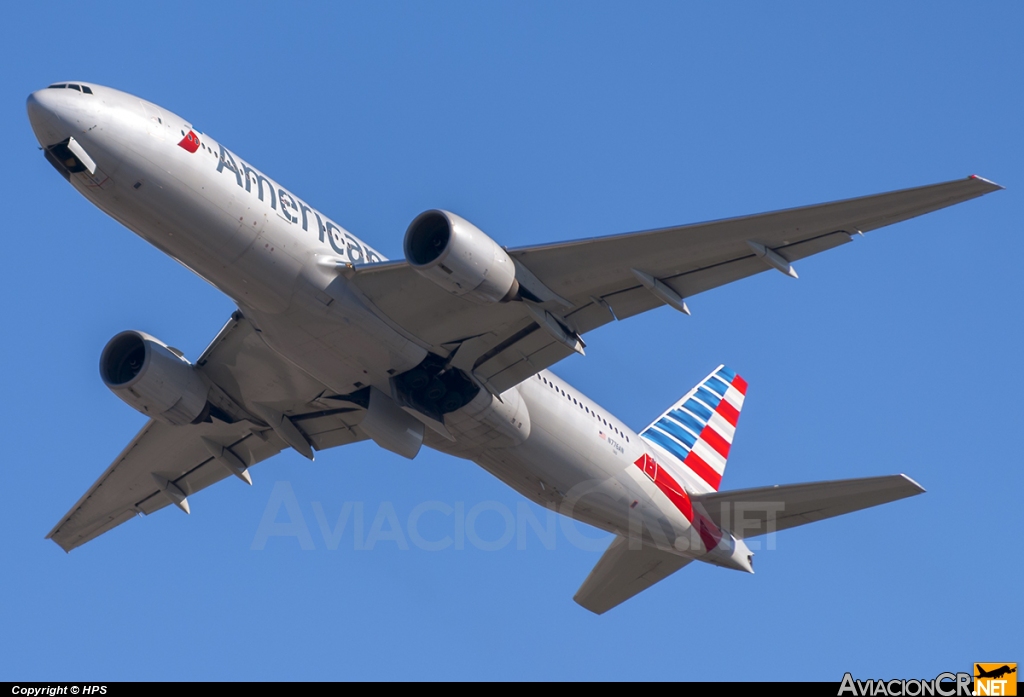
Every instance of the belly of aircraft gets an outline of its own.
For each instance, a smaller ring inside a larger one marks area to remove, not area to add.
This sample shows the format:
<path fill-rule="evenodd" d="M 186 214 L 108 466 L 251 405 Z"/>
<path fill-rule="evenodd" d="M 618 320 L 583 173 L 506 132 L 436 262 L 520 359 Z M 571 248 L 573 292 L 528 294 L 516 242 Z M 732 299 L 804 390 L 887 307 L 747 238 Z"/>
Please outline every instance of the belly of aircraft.
<path fill-rule="evenodd" d="M 263 340 L 283 357 L 342 395 L 369 384 L 387 385 L 389 377 L 417 365 L 426 352 L 379 321 L 345 290 L 345 280 L 314 265 L 309 247 L 302 244 L 289 223 L 245 200 L 244 190 L 208 177 L 188 182 L 135 151 L 123 160 L 115 180 L 102 189 L 76 185 L 83 195 L 114 218 L 230 296 L 260 330 Z"/>
<path fill-rule="evenodd" d="M 603 530 L 617 534 L 638 534 L 649 540 L 653 536 L 670 543 L 689 529 L 688 523 L 656 499 L 660 495 L 650 487 L 645 487 L 646 480 L 632 476 L 633 461 L 643 453 L 643 445 L 631 441 L 629 449 L 617 447 L 599 436 L 601 432 L 588 418 L 567 409 L 530 379 L 516 387 L 529 408 L 532 429 L 524 442 L 510 447 L 467 449 L 458 443 L 448 443 L 438 437 L 427 442 L 433 447 L 447 453 L 470 459 L 531 501 Z"/>

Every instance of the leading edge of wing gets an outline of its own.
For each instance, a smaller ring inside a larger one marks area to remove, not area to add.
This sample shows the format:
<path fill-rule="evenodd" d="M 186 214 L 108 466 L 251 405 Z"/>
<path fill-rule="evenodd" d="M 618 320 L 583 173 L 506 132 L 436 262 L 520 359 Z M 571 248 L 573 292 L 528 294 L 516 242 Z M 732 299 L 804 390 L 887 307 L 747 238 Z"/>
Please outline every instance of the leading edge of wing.
<path fill-rule="evenodd" d="M 44 539 L 53 539 L 54 535 L 58 533 L 93 495 L 154 425 L 155 421 L 150 419 L 100 476 L 49 532 Z M 125 507 L 125 511 L 131 510 L 131 517 L 138 515 L 136 510 Z M 76 545 L 66 548 L 61 545 L 67 553 Z M 122 510 L 114 513 L 122 513 Z"/>
<path fill-rule="evenodd" d="M 269 458 L 290 445 L 271 426 L 254 419 L 221 414 L 193 424 L 176 426 L 150 420 L 46 536 L 68 552 L 139 514 L 147 515 L 174 502 L 174 493 L 188 497 L 233 474 L 246 481 L 250 481 L 244 473 L 250 467 Z M 326 388 L 280 358 L 267 347 L 240 313 L 236 312 L 194 364 L 211 386 L 244 410 L 267 401 L 289 419 L 311 448 L 322 450 L 361 440 L 367 436 L 354 428 L 362 417 L 360 407 L 339 407 L 319 400 Z"/>
<path fill-rule="evenodd" d="M 598 241 L 611 241 L 628 238 L 637 235 L 683 230 L 690 228 L 700 228 L 723 223 L 733 223 L 763 217 L 801 212 L 808 212 L 838 204 L 850 204 L 882 196 L 910 194 L 940 187 L 960 185 L 970 190 L 969 195 L 962 196 L 915 214 L 919 215 L 985 195 L 1006 188 L 990 180 L 973 174 L 968 177 L 934 184 L 902 189 L 805 206 L 799 206 L 740 216 L 715 219 L 695 223 L 599 236 L 594 236 L 558 242 L 509 248 L 508 252 L 512 254 L 537 252 L 558 249 L 566 249 Z"/>

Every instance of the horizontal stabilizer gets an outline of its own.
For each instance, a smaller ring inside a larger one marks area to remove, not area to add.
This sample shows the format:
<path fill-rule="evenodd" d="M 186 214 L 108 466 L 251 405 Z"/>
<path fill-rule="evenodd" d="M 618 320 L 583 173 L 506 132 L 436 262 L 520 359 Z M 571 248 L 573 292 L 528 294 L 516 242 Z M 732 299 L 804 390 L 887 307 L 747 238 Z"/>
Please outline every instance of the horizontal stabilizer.
<path fill-rule="evenodd" d="M 614 539 L 579 589 L 574 597 L 575 602 L 594 613 L 602 614 L 670 575 L 692 561 L 667 551 L 645 546 L 638 549 L 629 549 L 629 538 L 620 535 Z"/>
<path fill-rule="evenodd" d="M 876 477 L 778 486 L 694 495 L 690 496 L 694 507 L 704 513 L 720 527 L 730 531 L 738 540 L 798 526 L 924 493 L 924 489 L 905 474 Z"/>

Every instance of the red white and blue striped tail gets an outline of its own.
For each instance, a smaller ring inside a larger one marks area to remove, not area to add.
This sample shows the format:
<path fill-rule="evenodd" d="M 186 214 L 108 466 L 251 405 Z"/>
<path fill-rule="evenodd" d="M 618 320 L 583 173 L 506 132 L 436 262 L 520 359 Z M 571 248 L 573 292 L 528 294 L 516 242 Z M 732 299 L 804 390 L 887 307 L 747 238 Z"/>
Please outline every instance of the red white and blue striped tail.
<path fill-rule="evenodd" d="M 719 367 L 639 434 L 647 441 L 679 461 L 701 481 L 715 491 L 719 489 L 747 388 L 746 381 L 724 365 Z"/>

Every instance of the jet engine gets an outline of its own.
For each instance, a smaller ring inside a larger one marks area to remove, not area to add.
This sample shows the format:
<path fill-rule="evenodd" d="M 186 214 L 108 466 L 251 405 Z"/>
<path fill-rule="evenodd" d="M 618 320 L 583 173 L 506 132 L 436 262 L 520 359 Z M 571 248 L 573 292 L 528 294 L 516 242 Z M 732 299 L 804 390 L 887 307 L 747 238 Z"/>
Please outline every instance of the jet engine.
<path fill-rule="evenodd" d="M 515 265 L 504 249 L 471 223 L 452 213 L 440 210 L 430 210 L 419 215 L 409 226 L 404 239 L 404 249 L 407 260 L 421 274 L 454 295 L 465 297 L 481 304 L 504 302 L 517 298 L 520 286 L 515 277 Z"/>
<path fill-rule="evenodd" d="M 100 376 L 111 391 L 128 404 L 145 415 L 172 425 L 183 425 L 201 421 L 205 416 L 209 388 L 193 366 L 178 352 L 153 337 L 139 331 L 125 331 L 113 337 L 104 348 L 100 360 Z"/>

